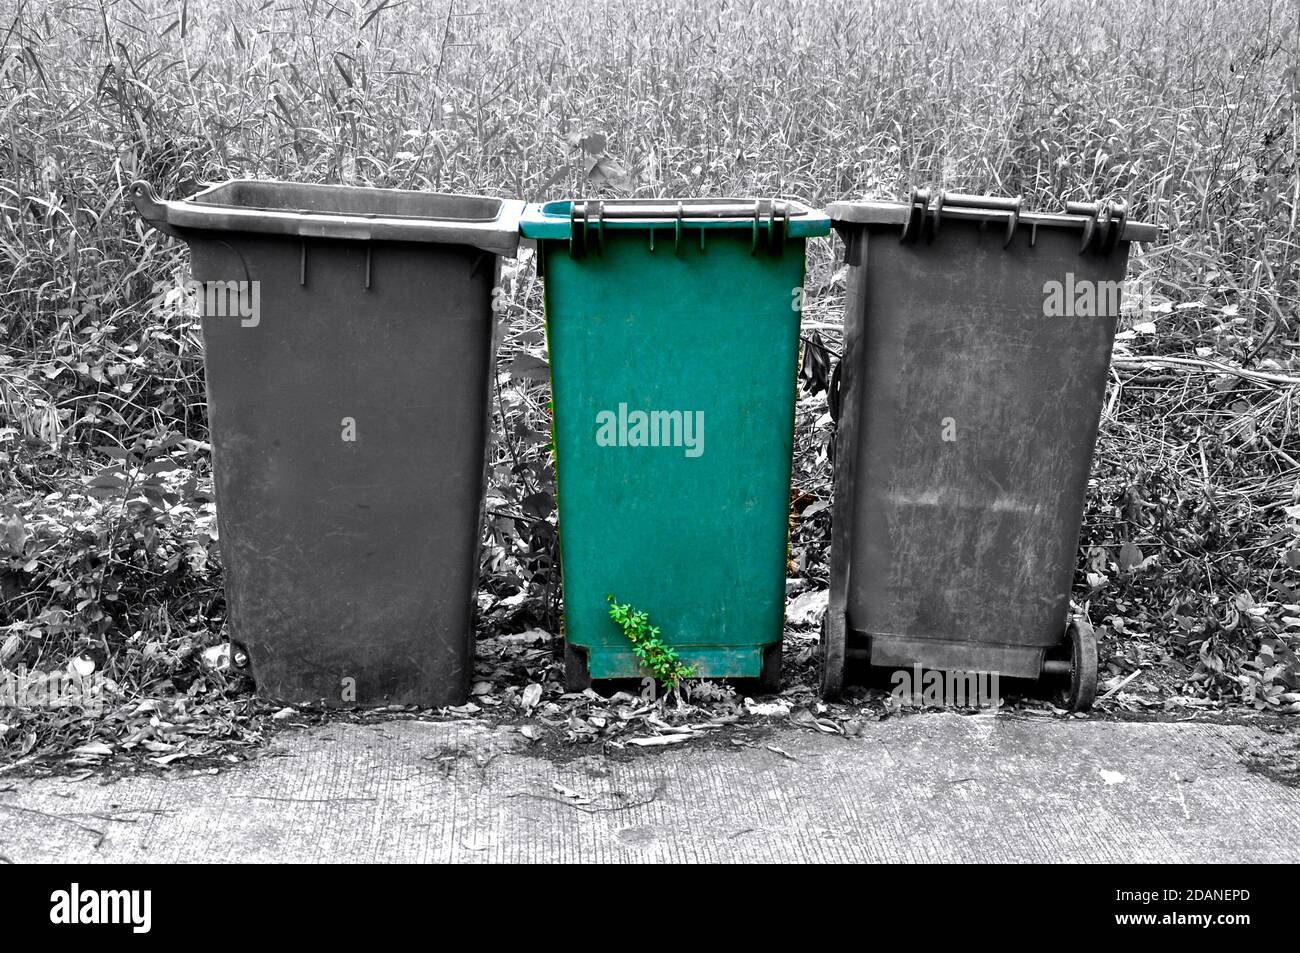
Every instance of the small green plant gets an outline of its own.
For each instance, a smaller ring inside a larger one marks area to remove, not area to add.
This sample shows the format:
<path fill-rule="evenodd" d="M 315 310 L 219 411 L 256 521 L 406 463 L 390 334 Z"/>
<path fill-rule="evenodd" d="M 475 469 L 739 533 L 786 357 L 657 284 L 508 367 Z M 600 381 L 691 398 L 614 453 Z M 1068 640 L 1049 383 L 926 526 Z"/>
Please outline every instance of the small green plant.
<path fill-rule="evenodd" d="M 709 680 L 700 680 L 693 683 L 685 688 L 685 693 L 689 702 L 696 705 L 705 704 L 720 705 L 731 708 L 737 705 L 736 692 L 732 686 Z"/>
<path fill-rule="evenodd" d="M 633 650 L 638 659 L 666 692 L 675 690 L 681 680 L 694 677 L 694 668 L 681 662 L 675 650 L 663 642 L 659 627 L 650 625 L 648 613 L 636 609 L 630 604 L 619 604 L 611 593 L 607 598 L 610 604 L 609 615 L 632 644 Z"/>

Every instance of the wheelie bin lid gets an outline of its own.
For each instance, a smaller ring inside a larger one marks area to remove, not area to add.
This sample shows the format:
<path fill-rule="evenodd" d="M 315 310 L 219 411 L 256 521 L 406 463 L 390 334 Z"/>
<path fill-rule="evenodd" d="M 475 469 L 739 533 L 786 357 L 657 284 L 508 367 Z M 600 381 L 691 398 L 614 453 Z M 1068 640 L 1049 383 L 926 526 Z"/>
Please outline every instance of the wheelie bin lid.
<path fill-rule="evenodd" d="M 478 196 L 353 186 L 301 184 L 269 180 L 238 179 L 215 185 L 182 200 L 161 200 L 148 182 L 141 180 L 132 184 L 130 194 L 141 217 L 155 227 L 172 235 L 187 231 L 249 232 L 310 238 L 468 245 L 495 254 L 513 256 L 519 241 L 518 223 L 525 204 L 521 201 Z"/>
<path fill-rule="evenodd" d="M 961 220 L 1001 224 L 1010 235 L 1019 226 L 1078 229 L 1082 232 L 1084 246 L 1098 239 L 1108 245 L 1118 241 L 1157 241 L 1165 232 L 1158 225 L 1130 221 L 1126 203 L 1120 201 L 1100 202 L 1066 201 L 1062 212 L 1023 211 L 1020 197 L 980 196 L 926 189 L 913 189 L 909 201 L 901 203 L 875 200 L 845 201 L 829 204 L 827 211 L 837 230 L 859 226 L 898 226 L 905 238 L 916 236 L 928 228 L 932 234 L 944 219 Z"/>
<path fill-rule="evenodd" d="M 521 234 L 527 239 L 570 239 L 577 224 L 615 230 L 639 230 L 662 227 L 673 227 L 679 222 L 695 230 L 743 229 L 768 228 L 777 223 L 784 226 L 786 238 L 803 238 L 823 236 L 829 234 L 830 220 L 827 215 L 793 199 L 783 198 L 694 198 L 688 199 L 647 198 L 602 200 L 582 199 L 528 204 L 520 221 Z"/>

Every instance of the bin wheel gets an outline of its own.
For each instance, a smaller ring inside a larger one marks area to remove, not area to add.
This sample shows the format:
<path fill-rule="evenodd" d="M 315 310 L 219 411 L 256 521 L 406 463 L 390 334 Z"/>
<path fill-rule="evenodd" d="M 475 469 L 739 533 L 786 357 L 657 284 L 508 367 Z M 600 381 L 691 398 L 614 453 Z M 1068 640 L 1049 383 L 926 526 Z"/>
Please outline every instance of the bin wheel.
<path fill-rule="evenodd" d="M 821 694 L 824 699 L 837 699 L 842 693 L 846 665 L 845 621 L 843 613 L 836 612 L 829 607 L 823 617 L 821 628 Z"/>
<path fill-rule="evenodd" d="M 775 694 L 780 693 L 782 664 L 782 643 L 778 642 L 764 647 L 761 671 L 756 684 L 757 691 L 763 694 Z"/>
<path fill-rule="evenodd" d="M 565 684 L 568 692 L 581 692 L 591 687 L 592 680 L 588 664 L 588 650 L 584 647 L 573 646 L 566 638 L 564 644 Z"/>
<path fill-rule="evenodd" d="M 1095 632 L 1088 620 L 1082 617 L 1075 617 L 1069 625 L 1069 636 L 1071 652 L 1070 684 L 1068 694 L 1068 708 L 1072 711 L 1087 711 L 1096 699 L 1098 675 L 1098 653 Z"/>

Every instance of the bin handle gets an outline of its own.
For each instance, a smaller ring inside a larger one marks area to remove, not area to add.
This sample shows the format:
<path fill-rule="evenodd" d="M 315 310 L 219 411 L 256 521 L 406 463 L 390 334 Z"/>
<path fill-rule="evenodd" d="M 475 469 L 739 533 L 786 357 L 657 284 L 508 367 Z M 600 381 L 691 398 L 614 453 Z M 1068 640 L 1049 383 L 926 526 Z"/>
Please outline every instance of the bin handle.
<path fill-rule="evenodd" d="M 1128 207 L 1126 202 L 1122 200 L 1110 202 L 1110 230 L 1107 236 L 1104 250 L 1107 254 L 1111 252 L 1117 243 L 1127 223 Z"/>
<path fill-rule="evenodd" d="M 594 203 L 594 223 L 596 238 L 596 244 L 598 252 L 603 252 L 604 248 L 604 212 L 603 203 L 598 201 Z M 589 215 L 586 221 L 585 226 L 589 236 L 593 223 L 593 218 Z M 590 242 L 588 238 L 584 243 L 590 248 Z"/>
<path fill-rule="evenodd" d="M 173 237 L 182 237 L 175 227 L 169 225 L 169 215 L 170 203 L 159 198 L 149 181 L 141 179 L 133 182 L 129 188 L 129 193 L 137 212 L 143 220 L 155 229 Z"/>
<path fill-rule="evenodd" d="M 308 239 L 326 238 L 353 241 L 393 241 L 472 246 L 495 254 L 514 255 L 518 245 L 517 222 L 525 203 L 515 200 L 496 200 L 499 214 L 492 220 L 437 219 L 414 216 L 346 213 L 231 205 L 196 197 L 181 201 L 162 200 L 146 180 L 137 180 L 127 189 L 138 213 L 152 227 L 183 240 L 197 232 L 243 231 Z M 228 185 L 250 180 L 232 180 Z"/>
<path fill-rule="evenodd" d="M 606 214 L 604 202 L 597 200 L 582 203 L 573 203 L 570 208 L 570 231 L 569 242 L 570 258 L 583 258 L 592 246 L 591 236 L 594 228 L 596 242 L 595 246 L 598 253 L 604 251 L 604 227 Z"/>
<path fill-rule="evenodd" d="M 1092 202 L 1066 201 L 1064 205 L 1068 214 L 1088 216 L 1084 224 L 1079 254 L 1085 254 L 1090 248 L 1094 248 L 1101 254 L 1109 254 L 1118 242 L 1127 224 L 1128 216 L 1128 204 L 1122 200 L 1115 200 L 1108 202 Z"/>
<path fill-rule="evenodd" d="M 904 222 L 900 239 L 900 243 L 904 244 L 916 239 L 921 233 L 925 223 L 930 196 L 929 190 L 913 188 L 910 195 L 908 214 Z"/>
<path fill-rule="evenodd" d="M 780 253 L 785 243 L 785 238 L 789 231 L 789 223 L 790 217 L 789 206 L 779 203 L 774 203 L 772 215 L 769 226 L 769 250 L 775 253 Z"/>
<path fill-rule="evenodd" d="M 574 202 L 571 208 L 571 218 L 581 218 L 587 215 L 587 205 L 599 205 L 601 217 L 607 220 L 627 220 L 642 221 L 661 220 L 670 221 L 680 218 L 684 221 L 731 219 L 745 220 L 754 217 L 760 206 L 773 215 L 787 218 L 809 214 L 807 210 L 795 207 L 792 203 L 778 198 L 741 202 L 705 202 L 688 204 L 678 200 L 664 200 L 660 202 L 641 202 L 585 200 Z"/>
<path fill-rule="evenodd" d="M 947 198 L 947 194 L 945 190 L 939 189 L 934 199 L 932 223 L 926 237 L 927 244 L 933 243 L 938 234 L 942 220 L 943 209 Z"/>
<path fill-rule="evenodd" d="M 1020 220 L 1023 202 L 1023 196 L 1008 197 L 971 195 L 960 193 L 951 193 L 941 189 L 936 190 L 913 188 L 909 201 L 908 213 L 903 225 L 900 243 L 915 241 L 924 236 L 927 244 L 932 243 L 938 234 L 945 210 L 952 216 L 954 210 L 967 210 L 971 213 L 992 217 L 1007 215 L 1003 247 L 1009 247 L 1015 236 Z M 958 216 L 964 217 L 962 212 L 956 212 Z"/>

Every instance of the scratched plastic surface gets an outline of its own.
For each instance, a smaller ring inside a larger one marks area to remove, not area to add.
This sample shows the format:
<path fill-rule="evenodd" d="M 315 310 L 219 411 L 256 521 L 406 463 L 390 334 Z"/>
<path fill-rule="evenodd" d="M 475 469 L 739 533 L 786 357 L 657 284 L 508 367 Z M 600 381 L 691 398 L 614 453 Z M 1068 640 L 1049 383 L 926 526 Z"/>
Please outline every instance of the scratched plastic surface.
<path fill-rule="evenodd" d="M 1080 254 L 1080 229 L 1038 228 L 1032 247 L 1024 224 L 1004 250 L 1002 227 L 946 220 L 933 242 L 900 243 L 897 225 L 849 224 L 844 234 L 861 241 L 859 265 L 850 270 L 847 321 L 855 324 L 861 345 L 844 373 L 844 390 L 855 398 L 856 436 L 839 445 L 854 467 L 848 545 L 832 557 L 848 561 L 847 629 L 871 640 L 871 664 L 975 670 L 1038 678 L 1044 651 L 1062 643 L 1084 501 L 1116 324 L 1116 315 L 1046 316 L 1045 283 L 1123 281 L 1129 245 L 1122 241 L 1109 253 Z"/>
<path fill-rule="evenodd" d="M 305 284 L 300 284 L 300 243 L 242 235 L 191 239 L 195 277 L 208 280 L 261 279 L 261 320 L 252 328 L 235 318 L 205 315 L 203 325 L 211 433 L 231 638 L 247 646 L 259 694 L 289 701 L 323 700 L 328 703 L 448 705 L 464 702 L 472 666 L 471 596 L 476 582 L 492 330 L 490 299 L 496 267 L 493 255 L 460 246 L 376 245 L 371 250 L 372 287 L 366 291 L 367 246 L 359 242 L 308 243 Z"/>
<path fill-rule="evenodd" d="M 602 247 L 571 258 L 567 239 L 542 239 L 547 327 L 553 386 L 566 640 L 586 671 L 569 672 L 572 687 L 593 679 L 643 676 L 622 632 L 608 617 L 607 594 L 646 610 L 669 644 L 703 677 L 757 677 L 777 672 L 784 615 L 790 473 L 800 314 L 793 305 L 804 278 L 804 237 L 794 237 L 751 254 L 751 225 L 709 223 L 701 250 L 700 229 L 687 225 L 679 246 L 671 223 L 658 225 L 652 251 L 648 227 L 609 227 Z M 679 411 L 703 417 L 702 444 L 654 447 L 600 439 L 600 414 L 610 411 L 618 438 L 620 405 L 634 411 Z M 828 232 L 826 217 L 810 213 L 798 228 L 812 234 Z M 520 226 L 530 238 L 530 213 Z"/>

